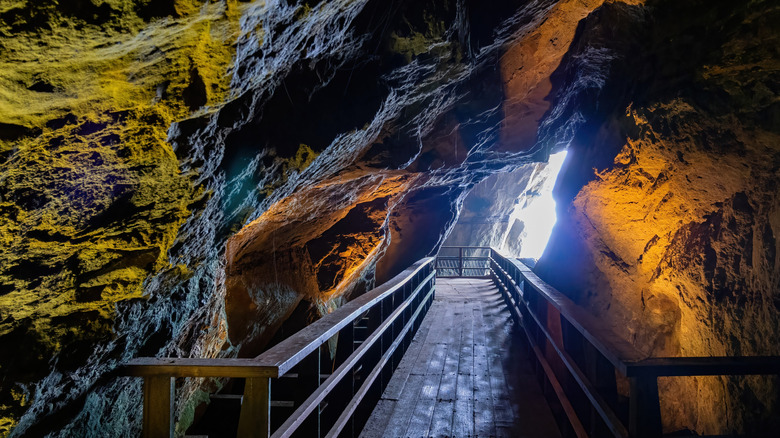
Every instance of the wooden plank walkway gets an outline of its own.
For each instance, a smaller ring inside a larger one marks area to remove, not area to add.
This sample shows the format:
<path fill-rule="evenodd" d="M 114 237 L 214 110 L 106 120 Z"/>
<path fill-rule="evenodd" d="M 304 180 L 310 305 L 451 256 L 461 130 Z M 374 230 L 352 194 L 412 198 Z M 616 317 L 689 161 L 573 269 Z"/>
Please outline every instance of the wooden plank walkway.
<path fill-rule="evenodd" d="M 362 432 L 361 437 L 477 437 L 554 438 L 560 436 L 549 408 L 536 381 L 523 345 L 522 332 L 514 324 L 501 296 L 490 279 L 437 278 L 436 298 L 415 337 Z"/>

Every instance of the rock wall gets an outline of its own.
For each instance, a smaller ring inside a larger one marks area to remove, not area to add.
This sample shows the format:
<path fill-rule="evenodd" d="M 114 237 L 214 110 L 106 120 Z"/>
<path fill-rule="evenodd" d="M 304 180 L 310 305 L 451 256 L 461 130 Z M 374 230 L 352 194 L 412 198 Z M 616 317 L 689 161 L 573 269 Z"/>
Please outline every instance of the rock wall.
<path fill-rule="evenodd" d="M 644 6 L 609 2 L 588 15 L 571 35 L 564 57 L 537 87 L 547 87 L 536 114 L 530 105 L 520 111 L 524 122 L 503 121 L 516 129 L 535 120 L 537 147 L 568 148 L 569 156 L 555 190 L 559 219 L 546 252 L 535 269 L 541 276 L 602 319 L 649 356 L 776 355 L 778 350 L 780 279 L 778 275 L 778 168 L 777 67 L 777 7 L 764 1 L 750 4 L 650 1 Z M 664 427 L 667 432 L 771 436 L 780 421 L 776 379 L 772 377 L 731 378 L 726 377 L 660 378 Z M 491 176 L 469 191 L 446 245 L 489 245 L 517 257 L 524 243 L 518 231 L 524 227 L 511 216 L 530 179 L 530 167 Z M 522 57 L 522 42 L 505 53 L 503 66 L 512 55 Z"/>
<path fill-rule="evenodd" d="M 604 58 L 620 59 L 599 88 L 599 105 L 577 109 L 585 121 L 571 138 L 572 161 L 559 184 L 559 224 L 537 270 L 544 278 L 595 313 L 643 351 L 652 356 L 778 355 L 780 327 L 780 262 L 777 258 L 780 217 L 780 199 L 776 196 L 780 172 L 777 86 L 778 72 L 778 7 L 767 1 L 738 6 L 725 2 L 657 2 L 632 19 L 618 8 L 604 8 L 581 23 L 570 63 L 600 47 Z M 775 378 L 706 378 L 660 378 L 662 411 L 665 431 L 689 430 L 705 434 L 746 433 L 751 436 L 771 436 L 780 418 Z M 629 24 L 605 29 L 622 14 Z M 620 50 L 620 44 L 638 47 L 633 55 Z M 560 70 L 563 83 L 576 72 Z"/>
<path fill-rule="evenodd" d="M 511 172 L 492 175 L 482 181 L 469 191 L 463 202 L 458 219 L 447 238 L 444 245 L 453 246 L 489 246 L 515 256 L 520 252 L 518 246 L 522 244 L 516 235 L 508 236 L 515 224 L 511 216 L 519 199 L 523 196 L 527 189 L 534 170 L 537 166 L 545 166 L 541 164 L 527 164 Z"/>
<path fill-rule="evenodd" d="M 203 194 L 179 168 L 179 162 L 166 138 L 170 124 L 225 101 L 230 83 L 226 75 L 234 56 L 230 47 L 238 32 L 239 12 L 235 1 L 204 5 L 196 1 L 37 1 L 3 2 L 0 9 L 0 214 L 0 349 L 4 352 L 0 371 L 0 435 L 6 435 L 36 397 L 33 386 L 55 368 L 62 373 L 74 372 L 91 359 L 95 345 L 115 339 L 116 304 L 141 299 L 149 273 L 165 270 L 182 280 L 188 276 L 188 268 L 167 255 L 195 200 Z"/>

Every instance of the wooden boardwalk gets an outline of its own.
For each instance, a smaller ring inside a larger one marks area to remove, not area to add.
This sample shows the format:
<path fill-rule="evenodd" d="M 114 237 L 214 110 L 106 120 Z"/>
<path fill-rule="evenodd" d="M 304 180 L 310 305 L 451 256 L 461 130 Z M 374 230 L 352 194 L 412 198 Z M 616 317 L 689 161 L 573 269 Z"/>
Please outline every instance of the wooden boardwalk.
<path fill-rule="evenodd" d="M 436 285 L 436 297 L 419 330 L 362 432 L 361 437 L 481 437 L 554 438 L 560 436 L 549 408 L 536 381 L 523 345 L 522 333 L 513 323 L 499 292 L 490 280 L 462 278 L 445 279 L 439 278 Z"/>

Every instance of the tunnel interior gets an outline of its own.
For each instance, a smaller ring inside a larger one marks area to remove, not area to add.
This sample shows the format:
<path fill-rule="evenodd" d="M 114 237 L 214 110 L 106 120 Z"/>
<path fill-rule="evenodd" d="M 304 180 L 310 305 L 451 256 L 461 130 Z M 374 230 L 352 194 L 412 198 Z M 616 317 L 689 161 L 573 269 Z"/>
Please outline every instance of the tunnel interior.
<path fill-rule="evenodd" d="M 778 356 L 780 329 L 780 99 L 780 6 L 769 0 L 742 2 L 690 0 L 386 1 L 18 0 L 0 6 L 0 352 L 0 436 L 126 436 L 140 431 L 141 384 L 114 376 L 121 365 L 136 357 L 251 358 L 447 246 L 487 246 L 531 266 L 535 274 L 649 357 Z M 780 425 L 778 378 L 709 376 L 658 379 L 664 434 L 772 436 Z M 176 430 L 183 433 L 203 412 L 208 394 L 240 384 L 212 379 L 177 384 Z"/>

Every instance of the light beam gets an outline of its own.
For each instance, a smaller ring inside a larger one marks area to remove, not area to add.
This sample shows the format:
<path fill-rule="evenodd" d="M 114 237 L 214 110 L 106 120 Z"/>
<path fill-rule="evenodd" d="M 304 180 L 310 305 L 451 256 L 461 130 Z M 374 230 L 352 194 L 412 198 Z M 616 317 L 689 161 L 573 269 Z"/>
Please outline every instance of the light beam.
<path fill-rule="evenodd" d="M 513 219 L 523 223 L 523 230 L 521 234 L 521 248 L 518 257 L 523 258 L 531 258 L 537 260 L 543 253 L 557 219 L 556 210 L 556 203 L 553 197 L 552 192 L 562 166 L 567 155 L 567 150 L 551 155 L 547 164 L 536 167 L 529 181 L 525 191 L 518 198 L 514 209 L 510 217 L 510 223 L 514 223 Z"/>

